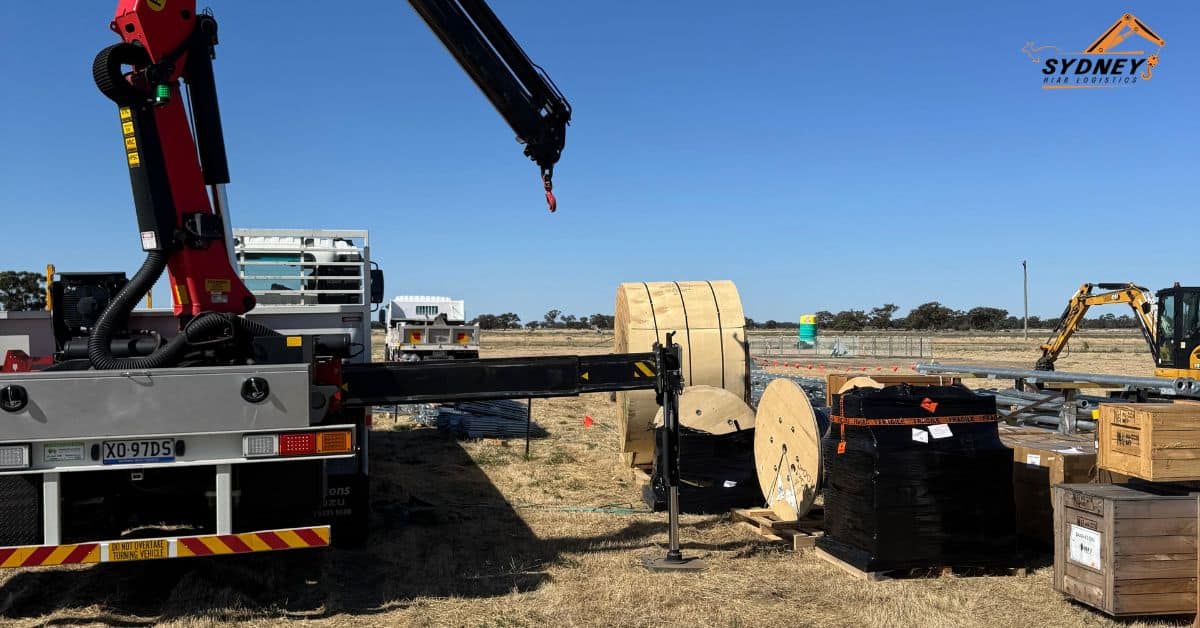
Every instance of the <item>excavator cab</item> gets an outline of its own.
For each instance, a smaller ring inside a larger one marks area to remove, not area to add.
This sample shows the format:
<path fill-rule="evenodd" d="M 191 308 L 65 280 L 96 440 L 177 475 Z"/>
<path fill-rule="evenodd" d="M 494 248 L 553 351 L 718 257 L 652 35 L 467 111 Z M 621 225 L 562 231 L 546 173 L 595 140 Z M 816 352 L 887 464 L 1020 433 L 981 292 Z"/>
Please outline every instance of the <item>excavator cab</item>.
<path fill-rule="evenodd" d="M 1160 375 L 1184 376 L 1186 374 L 1163 372 L 1166 368 L 1181 371 L 1200 369 L 1200 287 L 1182 287 L 1178 283 L 1173 287 L 1157 292 L 1158 313 L 1157 332 L 1157 365 Z"/>

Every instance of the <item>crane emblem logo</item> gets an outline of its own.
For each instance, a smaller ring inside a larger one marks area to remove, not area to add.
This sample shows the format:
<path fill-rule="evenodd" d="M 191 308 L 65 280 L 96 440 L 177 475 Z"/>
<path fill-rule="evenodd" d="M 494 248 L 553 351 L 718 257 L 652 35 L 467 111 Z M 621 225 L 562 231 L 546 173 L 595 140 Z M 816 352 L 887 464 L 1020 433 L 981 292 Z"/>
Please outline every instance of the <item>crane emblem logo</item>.
<path fill-rule="evenodd" d="M 1053 45 L 1036 45 L 1030 40 L 1021 50 L 1034 64 L 1040 65 L 1041 89 L 1066 89 L 1111 88 L 1136 84 L 1140 80 L 1149 81 L 1159 61 L 1159 53 L 1166 42 L 1134 15 L 1127 12 L 1086 48 L 1077 52 L 1066 52 Z M 1153 45 L 1154 49 L 1126 49 L 1120 45 L 1135 35 L 1141 39 L 1135 43 Z"/>

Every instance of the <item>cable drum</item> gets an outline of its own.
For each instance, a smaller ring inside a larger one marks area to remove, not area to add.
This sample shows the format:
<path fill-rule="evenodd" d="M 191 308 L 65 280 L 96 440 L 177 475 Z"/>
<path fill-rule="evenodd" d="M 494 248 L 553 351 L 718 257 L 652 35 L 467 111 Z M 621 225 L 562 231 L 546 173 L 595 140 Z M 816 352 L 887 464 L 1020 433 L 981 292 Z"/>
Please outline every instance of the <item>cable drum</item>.
<path fill-rule="evenodd" d="M 746 340 L 744 315 L 737 289 L 731 281 L 690 281 L 686 282 L 633 282 L 621 284 L 617 289 L 615 312 L 615 352 L 650 352 L 655 342 L 665 342 L 667 332 L 675 331 L 674 341 L 682 347 L 683 378 L 687 387 L 703 385 L 724 388 L 748 404 L 750 391 L 748 344 Z M 617 392 L 618 414 L 618 437 L 626 465 L 652 464 L 654 448 L 653 421 L 658 409 L 653 391 Z"/>
<path fill-rule="evenodd" d="M 815 409 L 803 389 L 790 379 L 775 379 L 768 385 L 761 398 L 755 420 L 754 454 L 759 484 L 768 508 L 784 521 L 799 519 L 809 512 L 823 482 L 821 444 L 821 439 L 829 424 L 829 416 L 826 408 Z"/>
<path fill-rule="evenodd" d="M 679 426 L 693 431 L 718 436 L 742 431 L 753 430 L 755 423 L 755 411 L 742 398 L 727 390 L 716 387 L 700 385 L 685 388 L 679 399 Z M 653 425 L 656 429 L 664 426 L 663 410 L 659 408 L 655 416 Z"/>

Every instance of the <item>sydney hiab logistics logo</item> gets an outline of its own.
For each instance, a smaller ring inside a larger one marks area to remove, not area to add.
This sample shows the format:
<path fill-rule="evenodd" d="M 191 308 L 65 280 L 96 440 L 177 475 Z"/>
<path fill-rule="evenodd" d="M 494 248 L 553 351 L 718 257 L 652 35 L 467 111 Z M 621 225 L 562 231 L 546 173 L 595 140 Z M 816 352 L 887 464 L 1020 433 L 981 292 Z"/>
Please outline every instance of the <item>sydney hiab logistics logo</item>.
<path fill-rule="evenodd" d="M 1139 80 L 1150 80 L 1159 61 L 1159 53 L 1166 42 L 1132 14 L 1126 13 L 1089 46 L 1081 52 L 1064 52 L 1054 45 L 1036 46 L 1030 41 L 1021 49 L 1033 63 L 1041 65 L 1042 89 L 1110 88 L 1135 85 Z M 1122 49 L 1121 43 L 1136 35 L 1135 43 L 1143 45 L 1148 43 L 1157 47 L 1152 51 Z"/>

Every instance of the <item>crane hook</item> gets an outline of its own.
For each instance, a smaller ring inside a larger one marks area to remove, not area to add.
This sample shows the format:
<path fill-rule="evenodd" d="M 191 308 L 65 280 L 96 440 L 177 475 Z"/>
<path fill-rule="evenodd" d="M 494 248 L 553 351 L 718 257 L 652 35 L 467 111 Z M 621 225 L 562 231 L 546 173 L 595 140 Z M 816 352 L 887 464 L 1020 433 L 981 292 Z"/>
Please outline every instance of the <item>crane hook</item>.
<path fill-rule="evenodd" d="M 1158 54 L 1149 55 L 1145 69 L 1140 76 L 1144 80 L 1151 80 L 1153 70 L 1158 62 Z"/>
<path fill-rule="evenodd" d="M 548 207 L 550 213 L 555 213 L 557 209 L 557 202 L 553 193 L 552 178 L 553 173 L 552 169 L 544 168 L 542 171 L 542 179 Z"/>

